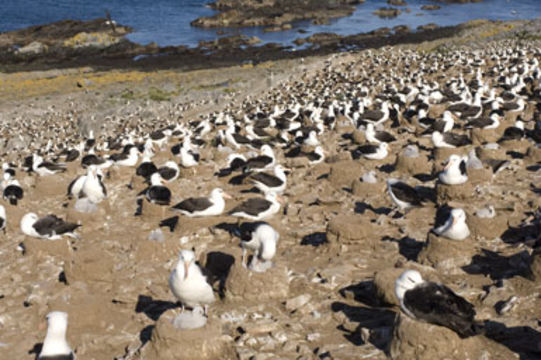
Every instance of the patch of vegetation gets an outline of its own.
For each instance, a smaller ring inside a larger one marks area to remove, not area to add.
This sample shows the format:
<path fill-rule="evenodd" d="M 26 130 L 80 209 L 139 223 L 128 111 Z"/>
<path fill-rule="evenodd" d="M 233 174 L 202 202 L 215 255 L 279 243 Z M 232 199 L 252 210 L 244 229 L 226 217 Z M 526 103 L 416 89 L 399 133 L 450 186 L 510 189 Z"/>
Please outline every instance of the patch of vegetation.
<path fill-rule="evenodd" d="M 169 92 L 159 89 L 155 87 L 151 87 L 148 91 L 148 96 L 150 100 L 157 101 L 169 101 L 172 95 L 175 95 L 175 92 Z"/>

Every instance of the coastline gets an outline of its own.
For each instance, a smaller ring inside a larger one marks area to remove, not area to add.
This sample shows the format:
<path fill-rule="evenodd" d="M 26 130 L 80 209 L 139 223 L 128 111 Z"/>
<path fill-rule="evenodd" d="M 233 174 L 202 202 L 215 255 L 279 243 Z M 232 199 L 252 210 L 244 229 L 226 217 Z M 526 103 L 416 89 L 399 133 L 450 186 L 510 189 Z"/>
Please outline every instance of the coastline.
<path fill-rule="evenodd" d="M 512 29 L 517 21 L 504 22 L 484 20 L 472 21 L 454 26 L 439 27 L 434 24 L 429 24 L 421 29 L 414 31 L 405 26 L 399 26 L 392 29 L 382 28 L 369 32 L 343 36 L 332 33 L 317 33 L 307 37 L 300 37 L 295 41 L 300 48 L 273 43 L 260 45 L 257 38 L 240 35 L 225 37 L 213 41 L 201 42 L 195 49 L 184 46 L 172 46 L 160 47 L 155 44 L 141 45 L 130 41 L 124 37 L 132 30 L 128 26 L 118 25 L 114 32 L 104 18 L 88 21 L 77 21 L 69 20 L 0 34 L 0 71 L 7 73 L 22 71 L 38 71 L 89 66 L 102 71 L 109 69 L 134 69 L 143 70 L 172 69 L 193 70 L 244 64 L 255 65 L 262 62 L 317 56 L 346 51 L 371 49 L 402 44 L 419 44 L 424 42 L 453 37 L 459 37 L 463 33 L 484 27 L 486 32 L 504 32 Z"/>

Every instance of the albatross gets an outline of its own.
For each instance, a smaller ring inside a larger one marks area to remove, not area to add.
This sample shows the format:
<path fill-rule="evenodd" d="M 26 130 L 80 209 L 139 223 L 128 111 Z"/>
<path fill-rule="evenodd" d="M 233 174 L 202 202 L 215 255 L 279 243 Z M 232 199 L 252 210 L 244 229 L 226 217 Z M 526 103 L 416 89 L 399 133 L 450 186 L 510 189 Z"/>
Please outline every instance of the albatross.
<path fill-rule="evenodd" d="M 263 272 L 272 264 L 271 261 L 276 252 L 277 245 L 280 235 L 272 226 L 265 222 L 247 222 L 240 225 L 240 233 L 242 252 L 242 265 L 246 268 L 246 254 L 248 250 L 254 252 L 254 256 L 249 266 L 250 270 L 258 272 Z"/>
<path fill-rule="evenodd" d="M 400 304 L 402 311 L 408 316 L 416 320 L 446 327 L 456 332 L 459 336 L 463 338 L 475 335 L 479 332 L 479 327 L 474 318 L 476 314 L 473 305 L 463 298 L 457 295 L 449 288 L 441 284 L 432 282 L 424 281 L 420 273 L 415 270 L 407 270 L 400 275 L 395 282 L 395 292 Z"/>
<path fill-rule="evenodd" d="M 172 207 L 172 209 L 180 211 L 180 213 L 189 217 L 193 217 L 214 216 L 219 215 L 224 211 L 225 205 L 225 199 L 231 199 L 231 196 L 219 188 L 214 188 L 209 197 L 199 197 L 186 199 Z"/>
<path fill-rule="evenodd" d="M 204 306 L 205 314 L 207 313 L 207 307 L 215 301 L 213 289 L 200 267 L 196 262 L 194 252 L 189 250 L 182 250 L 179 255 L 179 259 L 169 278 L 169 285 L 172 292 L 181 304 L 183 311 L 185 307 L 193 308 L 197 306 Z"/>
<path fill-rule="evenodd" d="M 28 213 L 21 218 L 20 226 L 23 233 L 29 236 L 51 240 L 55 240 L 59 239 L 64 235 L 76 238 L 79 236 L 74 231 L 82 225 L 79 224 L 67 222 L 53 214 L 40 218 L 34 213 Z"/>
<path fill-rule="evenodd" d="M 450 185 L 454 185 L 463 184 L 469 179 L 466 172 L 467 158 L 454 154 L 449 157 L 449 158 L 445 167 L 443 171 L 440 172 L 438 176 L 440 181 L 444 184 Z"/>
<path fill-rule="evenodd" d="M 47 316 L 47 321 L 48 325 L 46 337 L 45 337 L 41 351 L 38 357 L 38 360 L 74 360 L 75 356 L 66 339 L 66 334 L 68 322 L 68 314 L 60 311 L 52 311 Z"/>

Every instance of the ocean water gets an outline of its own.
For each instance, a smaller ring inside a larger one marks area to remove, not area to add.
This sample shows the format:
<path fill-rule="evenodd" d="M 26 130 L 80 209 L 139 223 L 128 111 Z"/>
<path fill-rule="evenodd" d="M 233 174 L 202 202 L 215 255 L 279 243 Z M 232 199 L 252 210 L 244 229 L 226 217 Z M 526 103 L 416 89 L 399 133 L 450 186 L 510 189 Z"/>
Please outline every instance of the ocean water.
<path fill-rule="evenodd" d="M 529 19 L 541 17 L 541 0 L 485 0 L 481 3 L 461 4 L 441 4 L 441 10 L 428 11 L 421 10 L 421 5 L 436 3 L 429 0 L 405 0 L 409 4 L 401 9 L 410 8 L 411 12 L 404 12 L 394 19 L 381 19 L 371 13 L 377 9 L 387 5 L 385 0 L 366 0 L 365 4 L 360 4 L 352 16 L 334 20 L 328 25 L 313 25 L 308 21 L 296 22 L 292 30 L 273 33 L 266 33 L 260 28 L 225 29 L 226 35 L 217 35 L 217 29 L 204 29 L 191 27 L 189 23 L 197 17 L 211 15 L 215 12 L 206 5 L 207 0 L 27 0 L 3 0 L 0 9 L 0 32 L 66 19 L 90 19 L 104 16 L 107 9 L 117 22 L 134 28 L 134 32 L 127 37 L 131 40 L 143 44 L 155 42 L 161 46 L 170 45 L 183 45 L 196 46 L 200 40 L 212 40 L 222 36 L 240 33 L 261 38 L 265 42 L 277 42 L 292 46 L 292 41 L 300 37 L 305 37 L 318 32 L 331 32 L 346 35 L 369 31 L 382 27 L 392 27 L 398 25 L 408 25 L 413 29 L 420 25 L 434 22 L 440 26 L 453 25 L 470 20 L 483 18 L 494 20 Z M 298 29 L 306 30 L 307 34 L 299 34 Z"/>

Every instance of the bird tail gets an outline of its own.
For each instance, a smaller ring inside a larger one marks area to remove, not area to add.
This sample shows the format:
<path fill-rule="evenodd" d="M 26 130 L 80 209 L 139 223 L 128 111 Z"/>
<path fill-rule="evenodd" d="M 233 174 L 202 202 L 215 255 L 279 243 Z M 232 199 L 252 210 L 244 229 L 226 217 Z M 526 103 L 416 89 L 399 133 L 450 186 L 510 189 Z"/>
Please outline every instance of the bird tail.
<path fill-rule="evenodd" d="M 15 197 L 10 197 L 9 200 L 10 204 L 14 206 L 16 206 L 18 202 L 18 199 Z"/>

